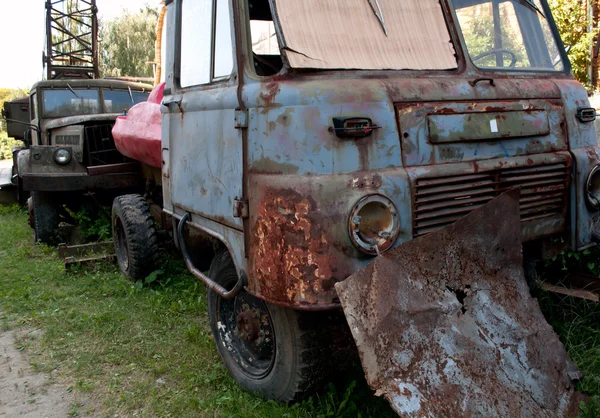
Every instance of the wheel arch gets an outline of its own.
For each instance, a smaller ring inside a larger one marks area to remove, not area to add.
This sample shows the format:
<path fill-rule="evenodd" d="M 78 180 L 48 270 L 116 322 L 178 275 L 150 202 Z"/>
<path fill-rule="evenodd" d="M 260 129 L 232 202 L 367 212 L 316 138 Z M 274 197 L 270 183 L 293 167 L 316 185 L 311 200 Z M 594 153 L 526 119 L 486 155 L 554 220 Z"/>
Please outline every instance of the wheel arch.
<path fill-rule="evenodd" d="M 243 232 L 223 225 L 211 220 L 192 213 L 186 230 L 191 231 L 200 238 L 198 240 L 205 240 L 213 243 L 213 252 L 210 258 L 202 261 L 208 266 L 221 250 L 226 250 L 230 254 L 238 275 L 243 275 L 247 277 L 247 265 L 244 250 L 244 237 Z M 172 213 L 173 227 L 173 234 L 178 247 L 179 240 L 177 227 L 183 215 Z M 197 253 L 198 247 L 186 240 L 186 245 L 191 254 Z M 185 235 L 189 236 L 189 233 Z"/>

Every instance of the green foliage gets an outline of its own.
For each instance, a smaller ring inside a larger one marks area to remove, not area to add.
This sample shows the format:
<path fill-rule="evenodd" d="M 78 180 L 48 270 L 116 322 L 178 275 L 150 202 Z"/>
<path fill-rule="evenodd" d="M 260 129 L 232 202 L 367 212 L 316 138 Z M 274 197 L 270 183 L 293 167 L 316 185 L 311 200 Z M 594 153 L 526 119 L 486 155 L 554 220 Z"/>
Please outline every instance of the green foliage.
<path fill-rule="evenodd" d="M 586 273 L 597 276 L 600 276 L 600 247 L 593 247 L 580 252 L 568 250 L 562 252 L 546 262 L 546 268 L 552 271 L 562 270 L 565 271 L 576 271 Z"/>
<path fill-rule="evenodd" d="M 591 62 L 591 50 L 593 34 L 587 31 L 591 22 L 586 8 L 581 0 L 549 0 L 549 4 L 552 10 L 553 15 L 565 47 L 570 49 L 568 53 L 572 68 L 575 78 L 585 85 L 589 87 L 590 83 L 588 69 Z"/>
<path fill-rule="evenodd" d="M 12 146 L 22 146 L 23 142 L 19 140 L 16 140 L 7 136 L 6 132 L 4 130 L 0 130 L 0 160 L 8 159 L 12 159 Z"/>
<path fill-rule="evenodd" d="M 104 24 L 100 35 L 101 55 L 100 59 L 101 67 L 102 76 L 125 76 L 148 77 L 154 76 L 152 62 L 154 61 L 156 32 L 158 17 L 158 10 L 147 7 L 136 14 L 125 13 L 111 22 Z"/>
<path fill-rule="evenodd" d="M 582 403 L 580 407 L 581 407 L 581 412 L 579 416 L 581 418 L 595 418 L 600 417 L 600 397 L 595 396 L 591 398 L 588 404 Z"/>
<path fill-rule="evenodd" d="M 2 119 L 0 123 L 0 160 L 8 159 L 12 159 L 12 146 L 22 146 L 23 142 L 8 137 L 6 131 L 5 121 Z M 21 89 L 0 88 L 0 110 L 4 109 L 4 103 L 19 98 L 29 95 L 28 94 L 27 90 Z"/>
<path fill-rule="evenodd" d="M 98 213 L 91 213 L 87 206 L 83 205 L 77 212 L 72 211 L 65 207 L 65 209 L 74 220 L 80 228 L 80 233 L 86 240 L 97 241 L 104 241 L 112 239 L 112 235 L 111 220 L 103 213 L 111 210 L 108 208 L 104 208 Z"/>

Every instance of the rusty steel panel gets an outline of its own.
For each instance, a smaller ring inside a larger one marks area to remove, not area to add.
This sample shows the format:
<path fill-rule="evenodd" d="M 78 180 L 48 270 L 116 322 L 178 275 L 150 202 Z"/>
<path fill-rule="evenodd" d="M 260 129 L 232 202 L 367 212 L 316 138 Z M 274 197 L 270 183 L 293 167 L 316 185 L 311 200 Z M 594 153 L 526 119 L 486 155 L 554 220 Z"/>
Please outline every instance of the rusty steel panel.
<path fill-rule="evenodd" d="M 544 136 L 550 134 L 547 111 L 508 111 L 506 112 L 490 112 L 443 114 L 431 115 L 427 117 L 431 143 L 437 144 L 454 142 L 481 141 L 483 137 L 489 140 L 515 138 L 533 136 Z"/>
<path fill-rule="evenodd" d="M 576 414 L 581 395 L 575 392 L 573 378 L 579 378 L 580 374 L 569 359 L 560 341 L 544 318 L 536 301 L 530 296 L 522 268 L 521 236 L 518 190 L 511 190 L 471 213 L 456 223 L 428 236 L 417 238 L 383 254 L 372 263 L 335 286 L 358 348 L 368 383 L 380 395 L 384 395 L 402 417 L 454 417 L 463 416 L 507 417 L 511 416 L 554 417 Z"/>
<path fill-rule="evenodd" d="M 484 101 L 458 102 L 402 103 L 397 105 L 398 119 L 401 130 L 402 154 L 404 166 L 418 166 L 481 160 L 489 158 L 504 158 L 568 150 L 568 144 L 563 106 L 561 101 L 557 99 L 539 100 Z M 430 120 L 439 121 L 445 118 L 442 126 L 433 129 Z M 510 117 L 512 113 L 523 115 L 525 117 Z M 436 138 L 442 134 L 444 138 Z M 463 138 L 458 143 L 457 138 Z"/>
<path fill-rule="evenodd" d="M 345 278 L 371 261 L 372 256 L 360 252 L 352 242 L 349 230 L 352 210 L 368 196 L 384 195 L 391 199 L 396 207 L 399 215 L 399 232 L 397 243 L 412 239 L 410 210 L 410 189 L 406 172 L 401 169 L 390 169 L 372 173 L 356 173 L 332 176 L 312 176 L 274 175 L 250 173 L 250 199 L 249 203 L 250 245 L 251 250 L 248 255 L 248 290 L 254 295 L 270 302 L 299 309 L 321 309 L 337 305 L 337 295 L 331 284 Z"/>
<path fill-rule="evenodd" d="M 253 276 L 252 284 L 261 286 L 257 289 L 249 288 L 269 300 L 285 301 L 289 304 L 331 304 L 336 296 L 334 286 L 336 281 L 344 278 L 350 273 L 347 267 L 340 272 L 325 219 L 319 214 L 315 200 L 308 196 L 304 196 L 292 189 L 268 190 L 263 199 L 255 226 L 252 245 L 255 253 L 252 257 Z"/>
<path fill-rule="evenodd" d="M 65 268 L 69 268 L 75 264 L 95 262 L 105 260 L 115 260 L 116 256 L 114 253 L 114 245 L 113 241 L 107 241 L 101 242 L 67 246 L 66 244 L 60 244 L 58 248 L 58 255 L 64 261 Z"/>

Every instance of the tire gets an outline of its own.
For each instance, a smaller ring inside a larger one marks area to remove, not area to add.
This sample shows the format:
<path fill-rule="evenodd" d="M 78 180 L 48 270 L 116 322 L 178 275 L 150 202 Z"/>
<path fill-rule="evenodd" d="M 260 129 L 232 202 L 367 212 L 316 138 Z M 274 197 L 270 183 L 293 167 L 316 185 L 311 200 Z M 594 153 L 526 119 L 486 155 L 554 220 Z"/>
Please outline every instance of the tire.
<path fill-rule="evenodd" d="M 264 398 L 281 402 L 296 401 L 317 390 L 329 374 L 330 369 L 331 345 L 327 326 L 319 319 L 323 317 L 318 313 L 301 312 L 267 303 L 251 295 L 243 290 L 231 300 L 225 300 L 213 291 L 207 289 L 207 302 L 210 325 L 218 351 L 228 371 L 243 388 Z M 215 257 L 209 272 L 210 278 L 228 289 L 232 289 L 238 278 L 235 267 L 228 252 L 224 251 Z"/>
<path fill-rule="evenodd" d="M 31 194 L 31 200 L 29 221 L 34 231 L 34 243 L 40 242 L 49 245 L 55 244 L 57 239 L 58 219 L 58 206 L 50 193 L 34 191 Z"/>
<path fill-rule="evenodd" d="M 153 218 L 146 202 L 142 196 L 137 194 L 129 194 L 115 198 L 112 207 L 112 232 L 118 265 L 123 275 L 134 282 L 145 279 L 155 268 L 156 264 L 155 260 L 157 253 L 157 234 Z"/>

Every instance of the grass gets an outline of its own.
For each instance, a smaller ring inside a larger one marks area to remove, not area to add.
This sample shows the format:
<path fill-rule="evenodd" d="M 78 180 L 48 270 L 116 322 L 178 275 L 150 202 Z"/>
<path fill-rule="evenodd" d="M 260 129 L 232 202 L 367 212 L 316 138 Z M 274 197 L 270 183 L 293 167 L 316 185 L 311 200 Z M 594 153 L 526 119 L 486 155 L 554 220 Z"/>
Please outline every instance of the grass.
<path fill-rule="evenodd" d="M 187 272 L 183 263 L 175 259 L 167 259 L 163 268 L 162 281 L 139 287 L 125 280 L 114 265 L 101 263 L 86 269 L 65 270 L 55 254 L 55 249 L 32 244 L 32 233 L 27 225 L 25 212 L 18 207 L 0 207 L 0 328 L 5 329 L 24 327 L 41 330 L 41 338 L 18 342 L 38 371 L 57 374 L 69 391 L 87 394 L 93 401 L 92 416 L 192 417 L 395 417 L 385 400 L 374 397 L 359 369 L 341 376 L 322 391 L 304 402 L 289 406 L 262 400 L 240 389 L 224 368 L 216 351 L 207 320 L 204 287 Z M 85 406 L 73 405 L 72 416 L 88 412 Z"/>
<path fill-rule="evenodd" d="M 160 281 L 145 286 L 135 285 L 125 280 L 114 265 L 101 263 L 89 268 L 66 271 L 52 248 L 32 244 L 32 233 L 26 223 L 26 214 L 21 208 L 0 206 L 0 328 L 23 327 L 41 330 L 41 338 L 18 341 L 20 349 L 26 351 L 36 370 L 57 374 L 69 390 L 89 395 L 94 401 L 92 416 L 192 417 L 395 417 L 385 401 L 375 397 L 367 385 L 360 369 L 340 375 L 338 381 L 329 383 L 325 389 L 304 402 L 290 406 L 264 401 L 240 389 L 225 370 L 216 351 L 207 320 L 204 287 L 187 272 L 183 263 L 175 258 L 165 260 Z M 577 387 L 597 400 L 582 408 L 581 417 L 600 417 L 600 305 L 541 292 L 539 299 L 544 314 L 562 340 L 570 356 L 586 375 Z M 89 412 L 89 406 L 74 405 L 72 415 Z M 576 260 L 591 268 L 591 261 Z M 567 265 L 559 258 L 557 268 Z M 592 260 L 597 255 L 592 253 L 586 256 Z"/>

